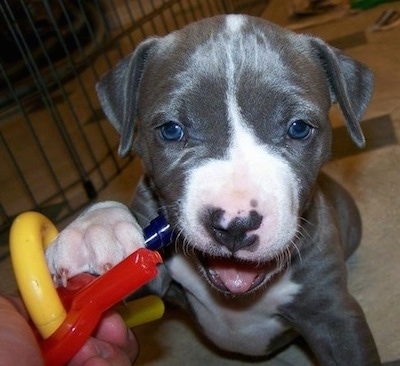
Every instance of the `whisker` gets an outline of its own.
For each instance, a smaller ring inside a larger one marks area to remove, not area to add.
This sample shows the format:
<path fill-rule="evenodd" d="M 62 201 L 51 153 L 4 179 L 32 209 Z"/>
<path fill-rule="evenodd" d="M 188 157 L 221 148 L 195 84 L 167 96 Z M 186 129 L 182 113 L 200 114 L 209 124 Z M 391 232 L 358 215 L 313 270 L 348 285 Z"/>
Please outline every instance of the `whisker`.
<path fill-rule="evenodd" d="M 299 257 L 300 262 L 302 262 L 302 256 L 300 251 L 299 248 L 294 240 L 292 240 L 291 243 L 291 247 L 293 247 L 296 252 L 298 257 Z M 289 253 L 290 251 L 290 258 L 291 256 L 291 252 L 289 248 L 288 249 Z"/>

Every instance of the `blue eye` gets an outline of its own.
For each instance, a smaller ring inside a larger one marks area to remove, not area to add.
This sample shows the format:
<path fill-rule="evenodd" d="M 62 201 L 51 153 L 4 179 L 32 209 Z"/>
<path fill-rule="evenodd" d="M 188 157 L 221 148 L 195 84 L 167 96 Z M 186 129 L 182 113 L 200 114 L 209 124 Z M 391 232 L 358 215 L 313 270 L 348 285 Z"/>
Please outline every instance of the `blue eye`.
<path fill-rule="evenodd" d="M 184 135 L 184 132 L 182 127 L 178 124 L 174 122 L 171 121 L 164 124 L 160 127 L 160 134 L 163 139 L 167 141 L 181 141 Z"/>
<path fill-rule="evenodd" d="M 290 138 L 299 140 L 301 139 L 305 139 L 311 134 L 312 128 L 311 126 L 302 120 L 295 120 L 295 121 L 290 124 L 292 125 L 290 125 L 287 133 Z"/>

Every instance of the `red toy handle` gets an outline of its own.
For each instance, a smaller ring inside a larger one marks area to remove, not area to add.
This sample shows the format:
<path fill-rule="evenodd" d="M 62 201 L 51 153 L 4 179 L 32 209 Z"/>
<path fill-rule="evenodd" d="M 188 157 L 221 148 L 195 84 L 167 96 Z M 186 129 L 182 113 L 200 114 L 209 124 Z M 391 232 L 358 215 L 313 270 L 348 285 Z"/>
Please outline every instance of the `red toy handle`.
<path fill-rule="evenodd" d="M 144 285 L 152 279 L 158 274 L 157 265 L 162 263 L 162 258 L 158 252 L 142 248 L 132 254 L 120 263 L 101 276 L 95 279 L 76 293 L 71 299 L 66 318 L 59 328 L 48 338 L 40 340 L 40 344 L 46 365 L 62 365 L 69 361 L 83 345 L 95 328 L 104 312 Z M 62 294 L 62 290 L 58 293 Z"/>

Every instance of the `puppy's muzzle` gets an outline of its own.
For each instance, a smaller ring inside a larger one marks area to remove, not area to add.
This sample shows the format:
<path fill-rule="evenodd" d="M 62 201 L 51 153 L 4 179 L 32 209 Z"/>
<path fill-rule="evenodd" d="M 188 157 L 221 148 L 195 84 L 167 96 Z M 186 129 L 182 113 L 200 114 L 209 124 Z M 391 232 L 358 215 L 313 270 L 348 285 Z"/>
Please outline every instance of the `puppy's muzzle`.
<path fill-rule="evenodd" d="M 213 208 L 208 210 L 205 218 L 204 219 L 204 225 L 211 236 L 220 244 L 228 249 L 232 254 L 241 249 L 247 248 L 255 244 L 259 241 L 259 237 L 255 232 L 261 225 L 263 218 L 264 217 L 254 210 L 250 211 L 247 216 L 236 216 L 232 218 L 222 208 Z"/>

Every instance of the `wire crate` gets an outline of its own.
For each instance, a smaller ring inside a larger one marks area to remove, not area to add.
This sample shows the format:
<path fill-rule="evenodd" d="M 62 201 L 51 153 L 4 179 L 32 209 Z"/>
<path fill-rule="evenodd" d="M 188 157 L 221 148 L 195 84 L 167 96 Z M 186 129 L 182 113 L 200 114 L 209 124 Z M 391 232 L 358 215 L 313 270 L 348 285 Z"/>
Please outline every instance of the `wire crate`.
<path fill-rule="evenodd" d="M 163 35 L 198 19 L 232 11 L 231 1 L 215 0 L 5 0 L 0 3 L 0 34 L 2 47 L 0 53 L 0 233 L 6 233 L 15 215 L 25 210 L 39 210 L 56 222 L 75 212 L 89 202 L 133 160 L 132 155 L 123 159 L 117 156 L 118 136 L 101 112 L 95 93 L 94 86 L 99 77 L 135 48 L 138 42 L 151 35 Z"/>

